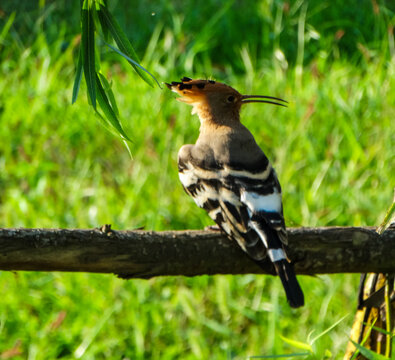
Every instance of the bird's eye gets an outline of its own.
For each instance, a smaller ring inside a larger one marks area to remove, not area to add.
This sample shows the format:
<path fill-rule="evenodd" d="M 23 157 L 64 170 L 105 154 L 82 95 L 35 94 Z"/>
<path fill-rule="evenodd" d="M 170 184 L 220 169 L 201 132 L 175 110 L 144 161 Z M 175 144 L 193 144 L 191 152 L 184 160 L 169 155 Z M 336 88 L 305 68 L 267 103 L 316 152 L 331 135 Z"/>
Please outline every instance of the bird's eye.
<path fill-rule="evenodd" d="M 231 95 L 227 97 L 227 101 L 230 103 L 233 103 L 235 101 L 235 97 L 232 95 Z"/>

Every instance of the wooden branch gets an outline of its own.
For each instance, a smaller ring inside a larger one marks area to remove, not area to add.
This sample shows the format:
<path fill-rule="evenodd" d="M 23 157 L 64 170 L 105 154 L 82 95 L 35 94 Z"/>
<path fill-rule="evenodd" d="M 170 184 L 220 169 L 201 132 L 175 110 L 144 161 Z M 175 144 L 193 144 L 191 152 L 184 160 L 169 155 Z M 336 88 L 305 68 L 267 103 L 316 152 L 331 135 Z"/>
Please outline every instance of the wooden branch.
<path fill-rule="evenodd" d="M 0 229 L 0 270 L 68 271 L 75 272 L 115 273 L 125 277 L 146 278 L 163 275 L 179 275 L 192 276 L 206 274 L 274 273 L 272 266 L 268 260 L 265 269 L 261 269 L 243 253 L 235 243 L 229 240 L 218 231 L 177 231 L 155 232 L 147 231 L 81 230 L 51 229 Z M 390 229 L 380 236 L 371 228 L 339 227 L 327 228 L 288 228 L 290 247 L 288 253 L 294 263 L 296 272 L 300 274 L 341 273 L 360 273 L 364 272 L 395 273 L 395 228 Z"/>

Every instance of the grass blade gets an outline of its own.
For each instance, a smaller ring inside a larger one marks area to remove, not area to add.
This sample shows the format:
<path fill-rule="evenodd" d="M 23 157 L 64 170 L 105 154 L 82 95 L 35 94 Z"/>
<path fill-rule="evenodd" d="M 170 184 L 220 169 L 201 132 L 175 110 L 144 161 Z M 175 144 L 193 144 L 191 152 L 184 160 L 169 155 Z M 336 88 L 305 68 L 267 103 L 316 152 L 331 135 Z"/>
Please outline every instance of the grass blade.
<path fill-rule="evenodd" d="M 395 336 L 395 333 L 386 330 L 375 326 L 372 326 L 372 325 L 365 322 L 362 323 L 367 326 L 371 326 L 371 330 L 372 329 L 385 335 L 387 335 L 393 337 Z"/>
<path fill-rule="evenodd" d="M 287 338 L 281 335 L 280 336 L 280 337 L 283 341 L 296 348 L 309 351 L 311 354 L 313 351 L 312 346 L 309 344 L 299 341 Z"/>
<path fill-rule="evenodd" d="M 271 359 L 284 358 L 288 358 L 303 357 L 308 356 L 312 353 L 305 352 L 307 353 L 293 353 L 289 354 L 271 355 L 260 355 L 250 356 L 249 359 Z"/>
<path fill-rule="evenodd" d="M 140 77 L 151 86 L 153 86 L 153 82 L 151 78 L 147 74 L 147 73 L 153 77 L 152 75 L 148 73 L 145 69 L 136 65 L 139 63 L 139 59 L 135 51 L 127 37 L 115 19 L 105 6 L 100 5 L 101 19 L 103 20 L 102 27 L 106 27 L 110 32 L 120 50 L 129 57 L 128 60 Z M 130 61 L 130 58 L 134 58 L 134 61 Z"/>
<path fill-rule="evenodd" d="M 395 196 L 392 204 L 388 210 L 383 221 L 380 225 L 378 229 L 377 228 L 377 233 L 382 234 L 395 220 Z"/>
<path fill-rule="evenodd" d="M 82 51 L 81 46 L 80 46 L 77 64 L 76 73 L 73 87 L 72 100 L 72 104 L 74 104 L 77 99 L 81 81 L 83 69 L 82 68 Z"/>
<path fill-rule="evenodd" d="M 324 335 L 331 331 L 334 328 L 339 324 L 347 317 L 348 317 L 348 314 L 344 316 L 337 321 L 328 328 L 322 332 L 310 341 L 310 343 L 311 345 Z"/>
<path fill-rule="evenodd" d="M 0 45 L 3 44 L 4 40 L 6 37 L 15 19 L 16 14 L 15 10 L 14 12 L 12 12 L 0 33 Z"/>
<path fill-rule="evenodd" d="M 392 326 L 393 322 L 392 321 L 391 316 L 393 316 L 392 311 L 392 307 L 390 299 L 390 295 L 392 291 L 392 289 L 390 291 L 390 287 L 392 288 L 393 282 L 393 276 L 391 280 L 389 280 L 389 279 L 389 274 L 386 275 L 385 290 L 385 307 L 386 315 L 385 313 L 386 321 L 386 329 L 389 334 L 391 331 Z M 386 346 L 385 355 L 389 357 L 391 355 L 392 349 L 392 336 L 388 334 L 386 336 Z"/>
<path fill-rule="evenodd" d="M 389 360 L 389 358 L 384 356 L 380 354 L 378 354 L 350 339 L 350 340 L 363 356 L 367 358 L 369 360 Z"/>
<path fill-rule="evenodd" d="M 110 308 L 106 309 L 103 314 L 102 316 L 93 328 L 91 329 L 89 334 L 84 339 L 74 352 L 74 355 L 76 359 L 78 359 L 82 357 L 97 336 L 103 327 L 109 320 L 115 311 L 117 311 L 120 307 L 121 306 L 117 303 Z"/>
<path fill-rule="evenodd" d="M 95 63 L 95 41 L 93 16 L 92 15 L 93 8 L 91 7 L 85 1 L 83 8 L 81 12 L 82 30 L 81 39 L 81 43 L 83 66 L 89 97 L 92 105 L 95 110 L 96 108 L 96 84 L 95 76 L 96 78 Z"/>
<path fill-rule="evenodd" d="M 120 137 L 126 140 L 131 141 L 130 139 L 124 131 L 114 111 L 109 102 L 108 98 L 104 89 L 101 83 L 98 75 L 96 75 L 97 98 L 98 103 L 110 125 L 116 130 Z"/>
<path fill-rule="evenodd" d="M 372 331 L 373 327 L 376 322 L 378 318 L 375 318 L 372 324 L 370 324 L 364 323 L 369 326 L 366 333 L 363 338 L 359 345 L 363 346 L 369 338 Z M 356 359 L 359 354 L 359 353 L 358 349 L 357 352 L 356 350 L 351 358 L 351 360 L 352 360 Z"/>

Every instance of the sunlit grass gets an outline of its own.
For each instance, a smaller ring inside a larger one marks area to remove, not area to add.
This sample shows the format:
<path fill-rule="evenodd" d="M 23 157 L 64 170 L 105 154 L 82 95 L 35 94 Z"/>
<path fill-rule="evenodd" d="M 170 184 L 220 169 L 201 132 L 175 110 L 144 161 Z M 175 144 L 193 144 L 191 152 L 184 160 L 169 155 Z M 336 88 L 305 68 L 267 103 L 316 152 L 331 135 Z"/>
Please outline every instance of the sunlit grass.
<path fill-rule="evenodd" d="M 211 225 L 211 221 L 184 193 L 178 180 L 176 160 L 178 150 L 183 144 L 195 142 L 200 123 L 186 105 L 178 103 L 167 89 L 152 89 L 118 65 L 101 69 L 111 76 L 124 127 L 133 141 L 131 159 L 123 144 L 100 125 L 83 96 L 70 106 L 75 60 L 75 42 L 61 52 L 62 38 L 51 44 L 39 32 L 31 48 L 14 45 L 0 65 L 0 200 L 0 224 L 4 227 L 39 227 L 90 228 L 111 222 L 113 229 L 130 229 L 143 226 L 151 230 L 198 228 Z M 306 344 L 348 314 L 342 322 L 315 342 L 309 359 L 323 359 L 329 350 L 334 360 L 342 357 L 356 305 L 357 275 L 338 275 L 300 278 L 306 297 L 306 307 L 293 311 L 287 305 L 278 279 L 266 276 L 204 276 L 193 278 L 174 277 L 125 281 L 110 275 L 1 272 L 0 277 L 0 354 L 16 346 L 21 359 L 150 359 L 245 359 L 249 356 L 294 353 L 301 351 L 282 340 L 280 335 Z M 176 46 L 182 39 L 180 14 L 175 13 L 172 25 L 157 25 L 142 63 L 159 75 L 162 81 L 178 80 L 181 76 L 201 77 L 212 76 L 233 86 L 242 92 L 280 96 L 291 102 L 288 109 L 253 104 L 243 110 L 242 119 L 274 164 L 283 187 L 286 223 L 290 226 L 379 225 L 390 203 L 395 179 L 394 170 L 395 66 L 387 53 L 354 63 L 334 56 L 329 40 L 299 74 L 276 58 L 262 61 L 254 51 L 254 42 L 240 45 L 236 62 L 247 73 L 237 74 L 231 67 L 217 68 L 197 45 L 217 29 L 214 22 L 208 23 L 201 38 L 182 55 Z M 87 90 L 82 83 L 81 95 Z M 269 11 L 262 6 L 261 13 Z"/>

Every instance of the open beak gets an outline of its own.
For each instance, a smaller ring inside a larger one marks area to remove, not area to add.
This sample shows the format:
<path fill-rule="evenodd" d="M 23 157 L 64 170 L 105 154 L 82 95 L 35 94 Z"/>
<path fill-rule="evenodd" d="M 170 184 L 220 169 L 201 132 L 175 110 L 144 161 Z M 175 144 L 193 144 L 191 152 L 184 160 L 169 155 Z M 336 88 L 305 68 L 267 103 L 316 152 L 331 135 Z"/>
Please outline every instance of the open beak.
<path fill-rule="evenodd" d="M 282 99 L 275 97 L 268 96 L 254 95 L 243 95 L 242 98 L 241 103 L 243 104 L 257 102 L 272 104 L 280 106 L 288 107 L 286 105 L 288 102 Z M 266 99 L 264 100 L 258 100 L 260 99 Z"/>

